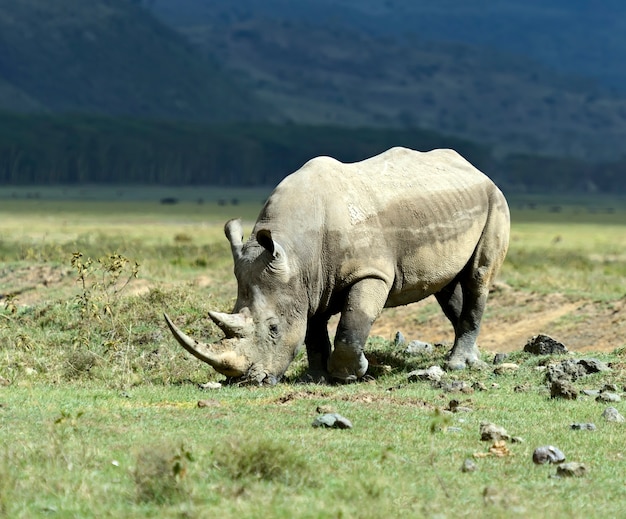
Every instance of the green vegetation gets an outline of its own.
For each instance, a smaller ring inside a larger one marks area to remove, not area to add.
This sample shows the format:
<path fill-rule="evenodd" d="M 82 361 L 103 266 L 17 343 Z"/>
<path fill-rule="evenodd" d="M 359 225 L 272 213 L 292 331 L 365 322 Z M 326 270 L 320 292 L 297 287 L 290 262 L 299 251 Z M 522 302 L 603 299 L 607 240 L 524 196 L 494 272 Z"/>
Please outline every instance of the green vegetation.
<path fill-rule="evenodd" d="M 222 186 L 273 186 L 314 156 L 328 155 L 347 162 L 362 160 L 394 146 L 404 146 L 424 151 L 440 147 L 453 148 L 490 176 L 506 190 L 514 192 L 573 192 L 626 193 L 626 177 L 622 173 L 625 166 L 624 160 L 595 164 L 567 158 L 516 155 L 495 159 L 490 148 L 475 143 L 423 130 L 355 129 L 331 127 L 265 124 L 230 124 L 210 125 L 88 116 L 5 115 L 0 113 L 0 185 L 19 186 L 99 185 Z M 38 196 L 34 187 L 29 193 Z"/>
<path fill-rule="evenodd" d="M 246 233 L 260 205 L 251 199 L 236 207 L 187 201 L 171 206 L 146 201 L 66 202 L 31 199 L 2 201 L 0 208 L 0 436 L 0 515 L 8 517 L 285 517 L 586 517 L 620 517 L 626 495 L 622 479 L 624 424 L 606 423 L 600 416 L 606 406 L 586 397 L 571 401 L 551 400 L 540 367 L 551 359 L 515 352 L 507 359 L 520 365 L 519 371 L 496 376 L 492 370 L 452 374 L 450 380 L 488 388 L 449 393 L 426 382 L 407 382 L 407 372 L 442 362 L 447 347 L 438 345 L 433 356 L 408 356 L 383 337 L 371 337 L 367 350 L 376 381 L 345 386 L 323 386 L 297 383 L 305 368 L 305 357 L 298 356 L 283 383 L 271 388 L 225 386 L 215 391 L 199 389 L 198 384 L 223 378 L 175 345 L 161 318 L 166 309 L 188 333 L 212 341 L 221 335 L 205 316 L 208 309 L 228 309 L 236 295 L 229 248 L 220 228 L 235 210 L 246 215 Z M 539 202 L 535 211 L 513 199 L 513 242 L 501 278 L 520 295 L 559 290 L 573 298 L 617 304 L 624 298 L 624 213 L 583 212 L 580 205 L 564 204 L 557 214 Z M 553 479 L 555 466 L 534 466 L 530 458 L 535 446 L 556 444 L 570 460 L 586 463 L 589 473 L 585 478 Z M 613 371 L 576 380 L 576 388 L 599 388 L 609 382 L 624 387 L 626 359 L 623 341 L 613 352 L 593 355 L 613 363 Z M 484 420 L 497 423 L 525 442 L 507 444 L 506 456 L 486 456 L 492 443 L 480 441 L 479 426 Z M 352 430 L 329 430 L 310 427 L 318 408 L 332 409 L 353 421 Z M 571 431 L 571 422 L 595 422 L 597 431 Z M 492 321 L 509 312 L 524 312 L 524 302 L 518 308 L 490 309 Z M 477 472 L 463 473 L 460 469 L 465 458 L 475 458 Z M 473 411 L 450 414 L 451 399 Z M 596 198 L 593 207 L 611 207 L 614 202 Z"/>

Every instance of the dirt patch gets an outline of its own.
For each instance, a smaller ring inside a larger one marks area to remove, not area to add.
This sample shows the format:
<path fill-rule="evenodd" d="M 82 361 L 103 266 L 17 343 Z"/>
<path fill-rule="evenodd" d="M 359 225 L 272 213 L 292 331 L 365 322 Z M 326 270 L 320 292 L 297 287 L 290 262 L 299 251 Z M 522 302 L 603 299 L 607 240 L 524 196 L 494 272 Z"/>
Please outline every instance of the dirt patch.
<path fill-rule="evenodd" d="M 508 352 L 521 350 L 530 338 L 540 333 L 548 335 L 563 343 L 571 351 L 610 351 L 626 345 L 626 298 L 608 303 L 583 300 L 574 301 L 561 294 L 538 294 L 505 289 L 491 294 L 479 339 L 480 349 L 495 352 Z M 454 338 L 451 326 L 433 298 L 408 306 L 385 310 L 374 324 L 371 334 L 392 340 L 397 331 L 401 331 L 407 340 L 418 340 L 434 343 L 452 343 Z"/>

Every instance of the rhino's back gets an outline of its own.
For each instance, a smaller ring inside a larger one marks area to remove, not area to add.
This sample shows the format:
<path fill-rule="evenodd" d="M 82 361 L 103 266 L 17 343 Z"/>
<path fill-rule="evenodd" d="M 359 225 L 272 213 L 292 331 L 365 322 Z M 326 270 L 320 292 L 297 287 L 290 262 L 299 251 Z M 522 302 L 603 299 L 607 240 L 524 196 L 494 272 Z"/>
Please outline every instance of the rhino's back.
<path fill-rule="evenodd" d="M 284 218 L 288 215 L 310 215 L 300 221 L 306 224 L 344 227 L 375 218 L 380 224 L 385 225 L 384 214 L 392 216 L 396 226 L 400 221 L 408 224 L 415 217 L 429 213 L 445 213 L 484 202 L 485 192 L 495 188 L 491 180 L 454 151 L 445 149 L 422 152 L 397 147 L 366 160 L 353 163 L 343 163 L 329 157 L 317 157 L 306 163 L 301 169 L 285 178 L 272 194 L 266 219 Z"/>

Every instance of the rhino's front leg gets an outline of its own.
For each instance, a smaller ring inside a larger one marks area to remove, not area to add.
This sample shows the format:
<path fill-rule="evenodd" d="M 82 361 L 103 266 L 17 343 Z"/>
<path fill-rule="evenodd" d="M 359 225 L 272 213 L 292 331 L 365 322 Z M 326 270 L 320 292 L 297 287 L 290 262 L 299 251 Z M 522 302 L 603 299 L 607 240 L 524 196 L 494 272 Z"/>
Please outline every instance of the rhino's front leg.
<path fill-rule="evenodd" d="M 308 322 L 305 342 L 309 367 L 308 371 L 308 375 L 314 382 L 320 382 L 328 379 L 327 366 L 331 351 L 331 345 L 328 333 L 328 317 L 325 316 L 321 317 L 313 318 Z"/>
<path fill-rule="evenodd" d="M 380 313 L 387 298 L 389 288 L 383 280 L 379 279 L 368 278 L 355 283 L 349 290 L 343 307 L 334 342 L 334 347 L 328 363 L 328 370 L 331 377 L 343 382 L 350 382 L 362 377 L 367 372 L 368 362 L 363 352 L 372 324 Z"/>

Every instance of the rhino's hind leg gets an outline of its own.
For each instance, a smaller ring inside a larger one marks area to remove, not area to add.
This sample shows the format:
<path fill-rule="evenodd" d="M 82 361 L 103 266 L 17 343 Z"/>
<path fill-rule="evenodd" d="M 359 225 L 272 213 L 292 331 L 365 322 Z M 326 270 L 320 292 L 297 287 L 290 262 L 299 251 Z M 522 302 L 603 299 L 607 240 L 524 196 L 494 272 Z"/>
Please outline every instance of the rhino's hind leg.
<path fill-rule="evenodd" d="M 354 381 L 364 376 L 367 370 L 368 362 L 363 352 L 372 324 L 382 310 L 389 291 L 387 284 L 382 279 L 368 278 L 356 283 L 349 289 L 343 307 L 335 338 L 334 345 L 328 364 L 328 370 L 332 378 L 345 382 Z"/>
<path fill-rule="evenodd" d="M 307 376 L 315 382 L 321 382 L 328 379 L 328 374 L 327 367 L 331 352 L 331 344 L 328 333 L 328 317 L 319 317 L 309 320 L 307 327 L 305 342 L 309 367 Z"/>
<path fill-rule="evenodd" d="M 464 295 L 462 282 L 458 278 L 439 292 L 435 296 L 444 313 L 451 323 L 455 333 L 455 343 L 449 355 L 446 365 L 448 369 L 456 370 L 475 365 L 480 364 L 479 352 L 476 343 L 483 311 L 486 300 L 480 304 L 472 294 Z M 464 308 L 466 308 L 466 313 L 464 316 Z"/>

